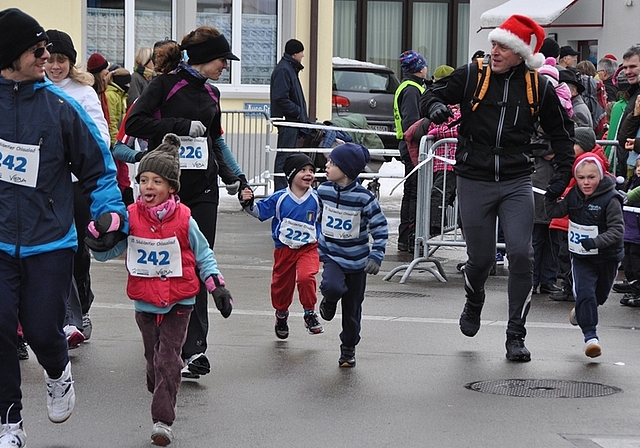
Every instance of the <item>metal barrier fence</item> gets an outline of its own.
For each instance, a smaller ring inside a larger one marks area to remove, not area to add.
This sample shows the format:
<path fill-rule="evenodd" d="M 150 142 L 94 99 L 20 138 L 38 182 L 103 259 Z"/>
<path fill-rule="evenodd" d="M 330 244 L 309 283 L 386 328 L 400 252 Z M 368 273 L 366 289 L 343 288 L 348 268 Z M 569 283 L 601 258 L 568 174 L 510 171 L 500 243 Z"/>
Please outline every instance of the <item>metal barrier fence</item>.
<path fill-rule="evenodd" d="M 398 272 L 405 271 L 398 283 L 405 283 L 413 271 L 417 267 L 430 273 L 441 282 L 447 282 L 447 276 L 440 261 L 432 255 L 442 246 L 459 247 L 467 247 L 459 225 L 457 196 L 452 205 L 448 205 L 446 201 L 446 195 L 442 193 L 442 199 L 440 205 L 442 211 L 440 223 L 440 235 L 430 235 L 431 217 L 431 203 L 433 187 L 433 168 L 434 160 L 438 159 L 446 163 L 455 165 L 455 160 L 447 159 L 436 155 L 436 149 L 448 143 L 457 143 L 457 139 L 453 138 L 442 139 L 435 142 L 432 136 L 426 136 L 421 139 L 420 148 L 419 163 L 415 170 L 418 174 L 417 187 L 417 202 L 414 249 L 414 258 L 410 263 L 396 267 L 387 274 L 383 280 L 390 281 Z M 598 140 L 597 143 L 602 146 L 618 146 L 618 142 L 611 140 Z M 446 191 L 447 180 L 448 176 L 444 175 L 442 190 Z M 505 243 L 496 243 L 496 249 L 505 249 Z M 534 188 L 535 193 L 544 194 L 543 190 Z M 624 207 L 629 211 L 640 210 Z M 419 266 L 423 264 L 433 264 L 433 266 Z M 612 162 L 615 163 L 615 154 Z M 498 230 L 496 222 L 496 235 Z"/>
<path fill-rule="evenodd" d="M 239 165 L 244 172 L 250 184 L 254 187 L 263 187 L 265 196 L 268 191 L 268 178 L 264 174 L 269 172 L 270 163 L 269 150 L 271 139 L 272 126 L 268 116 L 264 111 L 230 110 L 222 112 L 222 126 L 225 140 L 235 157 Z"/>

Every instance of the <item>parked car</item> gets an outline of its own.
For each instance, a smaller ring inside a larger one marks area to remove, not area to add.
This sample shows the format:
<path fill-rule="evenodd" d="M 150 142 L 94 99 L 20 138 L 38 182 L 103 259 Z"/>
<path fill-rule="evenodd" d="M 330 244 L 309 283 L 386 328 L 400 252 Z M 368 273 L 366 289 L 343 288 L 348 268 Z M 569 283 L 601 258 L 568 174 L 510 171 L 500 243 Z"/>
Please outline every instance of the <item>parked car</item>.
<path fill-rule="evenodd" d="M 393 107 L 394 95 L 399 83 L 398 79 L 393 71 L 386 66 L 344 58 L 334 57 L 332 61 L 333 65 L 333 83 L 332 106 L 334 117 L 341 117 L 352 114 L 362 114 L 366 118 L 371 130 L 395 132 Z M 380 135 L 385 147 L 394 149 L 398 147 L 398 143 L 394 135 Z"/>

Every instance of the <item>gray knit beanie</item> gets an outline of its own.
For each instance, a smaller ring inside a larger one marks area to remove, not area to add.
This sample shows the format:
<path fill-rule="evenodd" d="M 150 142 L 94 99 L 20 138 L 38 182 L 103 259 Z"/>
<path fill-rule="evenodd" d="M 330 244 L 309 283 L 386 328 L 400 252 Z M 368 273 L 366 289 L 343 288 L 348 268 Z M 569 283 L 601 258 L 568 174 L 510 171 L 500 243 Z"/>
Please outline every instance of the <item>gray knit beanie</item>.
<path fill-rule="evenodd" d="M 150 151 L 141 159 L 136 177 L 136 181 L 140 182 L 140 174 L 146 172 L 152 172 L 161 176 L 165 179 L 175 188 L 177 193 L 180 189 L 180 164 L 179 157 L 180 139 L 174 134 L 168 132 L 163 139 L 162 143 L 156 148 Z"/>
<path fill-rule="evenodd" d="M 596 144 L 596 136 L 594 130 L 590 127 L 577 127 L 574 131 L 574 137 L 575 143 L 579 145 L 583 150 L 587 152 L 591 152 L 594 148 Z"/>

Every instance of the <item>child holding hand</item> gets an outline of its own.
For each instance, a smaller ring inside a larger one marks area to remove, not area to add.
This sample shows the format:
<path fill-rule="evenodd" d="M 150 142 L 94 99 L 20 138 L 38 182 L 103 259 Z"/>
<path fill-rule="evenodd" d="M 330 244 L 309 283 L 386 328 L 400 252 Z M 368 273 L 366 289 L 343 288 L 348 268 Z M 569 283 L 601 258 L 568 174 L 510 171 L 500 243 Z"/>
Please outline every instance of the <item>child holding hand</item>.
<path fill-rule="evenodd" d="M 275 192 L 270 196 L 254 204 L 252 189 L 244 188 L 241 195 L 241 203 L 245 211 L 262 221 L 272 219 L 272 237 L 275 245 L 271 287 L 271 299 L 276 318 L 275 333 L 279 339 L 286 339 L 289 335 L 288 317 L 290 307 L 293 301 L 294 290 L 297 282 L 299 298 L 304 310 L 304 324 L 308 332 L 313 335 L 323 333 L 324 330 L 315 312 L 315 306 L 317 302 L 316 287 L 316 278 L 320 265 L 317 248 L 318 232 L 319 201 L 316 193 L 312 186 L 315 179 L 315 165 L 307 155 L 300 153 L 293 153 L 285 159 L 283 170 L 289 186 Z"/>
<path fill-rule="evenodd" d="M 319 244 L 320 259 L 324 264 L 320 288 L 323 298 L 319 308 L 322 318 L 328 321 L 332 320 L 335 314 L 338 300 L 342 300 L 342 311 L 341 354 L 338 362 L 340 367 L 356 367 L 355 348 L 360 340 L 361 320 L 367 274 L 376 275 L 379 271 L 384 256 L 388 234 L 387 221 L 375 196 L 358 182 L 358 177 L 365 167 L 370 158 L 369 152 L 362 144 L 346 143 L 333 148 L 326 164 L 326 181 L 318 187 L 318 194 L 322 203 L 322 226 Z M 370 248 L 369 235 L 374 239 Z"/>
<path fill-rule="evenodd" d="M 614 177 L 606 173 L 602 159 L 596 155 L 586 152 L 577 157 L 573 166 L 575 184 L 562 200 L 557 202 L 546 200 L 545 206 L 550 217 L 569 215 L 568 245 L 570 254 L 576 303 L 570 314 L 570 322 L 574 325 L 579 325 L 584 335 L 586 356 L 593 358 L 601 355 L 601 348 L 596 329 L 598 322 L 598 306 L 605 303 L 617 274 L 617 267 L 623 256 L 623 243 L 624 225 L 622 207 L 622 198 L 615 188 L 616 183 Z"/>
<path fill-rule="evenodd" d="M 128 270 L 127 294 L 134 302 L 136 322 L 142 335 L 146 365 L 147 388 L 153 395 L 151 407 L 153 426 L 151 438 L 155 445 L 165 446 L 171 443 L 173 436 L 171 427 L 175 419 L 176 401 L 181 381 L 182 358 L 181 351 L 186 338 L 189 319 L 199 288 L 198 273 L 213 297 L 217 307 L 225 318 L 231 314 L 233 303 L 212 251 L 191 214 L 190 209 L 181 203 L 177 193 L 180 188 L 179 138 L 173 134 L 167 134 L 160 145 L 141 159 L 136 178 L 140 186 L 140 194 L 135 202 L 128 206 L 130 225 L 129 237 L 108 251 L 100 251 L 99 237 L 111 226 L 110 222 L 92 221 L 85 243 L 92 249 L 97 260 L 105 261 L 127 251 L 126 265 Z"/>

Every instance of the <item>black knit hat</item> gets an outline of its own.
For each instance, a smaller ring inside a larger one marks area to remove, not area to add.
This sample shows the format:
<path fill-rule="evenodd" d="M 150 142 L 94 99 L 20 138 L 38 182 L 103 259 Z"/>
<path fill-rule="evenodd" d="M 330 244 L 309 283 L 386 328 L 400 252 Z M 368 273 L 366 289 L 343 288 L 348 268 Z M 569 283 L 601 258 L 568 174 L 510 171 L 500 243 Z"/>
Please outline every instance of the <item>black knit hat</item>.
<path fill-rule="evenodd" d="M 45 31 L 35 19 L 27 14 L 16 8 L 11 8 L 0 11 L 0 70 L 11 67 L 12 63 L 19 58 L 22 53 L 39 42 L 49 40 Z"/>
<path fill-rule="evenodd" d="M 351 143 L 345 143 L 334 148 L 329 155 L 329 159 L 350 179 L 356 179 L 360 173 L 364 170 L 366 165 L 370 160 L 370 154 L 367 148 L 359 144 Z"/>
<path fill-rule="evenodd" d="M 315 165 L 311 158 L 305 154 L 301 153 L 295 153 L 290 155 L 285 159 L 283 169 L 284 172 L 289 185 L 291 185 L 297 173 L 303 169 L 306 165 L 311 165 L 315 172 Z"/>
<path fill-rule="evenodd" d="M 177 193 L 180 189 L 180 165 L 179 156 L 180 140 L 175 134 L 169 133 L 164 136 L 162 143 L 156 148 L 150 151 L 141 159 L 135 181 L 140 182 L 140 175 L 145 172 L 152 172 L 159 175 L 165 179 L 175 188 Z"/>
<path fill-rule="evenodd" d="M 304 47 L 302 43 L 298 40 L 294 39 L 291 39 L 285 43 L 285 53 L 291 55 L 304 51 Z"/>
<path fill-rule="evenodd" d="M 51 29 L 46 31 L 51 43 L 52 43 L 52 47 L 49 51 L 50 54 L 54 54 L 57 53 L 65 55 L 70 59 L 72 65 L 75 65 L 76 61 L 77 55 L 73 42 L 70 36 L 65 32 L 53 29 Z"/>
<path fill-rule="evenodd" d="M 541 53 L 547 58 L 549 57 L 558 58 L 560 51 L 560 47 L 556 40 L 550 37 L 544 38 L 544 40 L 542 45 L 540 49 L 540 53 Z"/>

